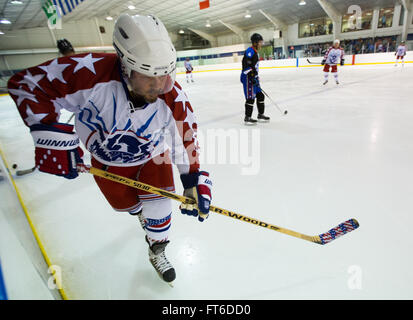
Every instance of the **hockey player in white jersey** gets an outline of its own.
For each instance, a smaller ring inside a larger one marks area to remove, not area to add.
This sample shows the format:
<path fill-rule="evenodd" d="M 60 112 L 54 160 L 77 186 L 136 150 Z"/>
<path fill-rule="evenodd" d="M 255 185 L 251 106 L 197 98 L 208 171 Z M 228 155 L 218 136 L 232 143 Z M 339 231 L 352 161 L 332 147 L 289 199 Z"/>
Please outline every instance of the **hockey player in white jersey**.
<path fill-rule="evenodd" d="M 328 82 L 328 81 L 330 69 L 331 66 L 331 71 L 336 81 L 336 84 L 339 84 L 338 77 L 337 66 L 340 62 L 341 67 L 342 66 L 344 65 L 344 51 L 340 46 L 340 42 L 339 40 L 335 40 L 333 46 L 329 48 L 325 54 L 322 64 L 324 67 L 323 71 L 324 71 L 324 84 L 325 86 Z"/>
<path fill-rule="evenodd" d="M 191 82 L 194 82 L 193 77 L 192 70 L 193 72 L 193 67 L 191 63 L 189 58 L 186 58 L 185 62 L 184 60 L 184 64 L 186 71 L 186 80 L 188 84 L 191 79 Z"/>
<path fill-rule="evenodd" d="M 82 164 L 83 152 L 79 145 L 81 141 L 90 153 L 92 166 L 116 174 L 174 192 L 174 183 L 171 162 L 177 166 L 184 189 L 184 195 L 197 200 L 195 205 L 181 205 L 180 209 L 183 214 L 195 216 L 202 222 L 208 217 L 212 185 L 208 173 L 200 170 L 196 120 L 186 94 L 175 80 L 176 68 L 176 51 L 162 22 L 154 16 L 121 14 L 114 25 L 113 44 L 118 54 L 100 53 L 85 53 L 55 59 L 17 73 L 8 82 L 9 93 L 14 100 L 24 122 L 29 128 L 35 144 L 35 163 L 39 171 L 71 179 L 78 177 L 77 164 Z M 176 278 L 175 270 L 166 257 L 165 252 L 172 219 L 172 207 L 171 200 L 95 176 L 95 181 L 110 205 L 118 212 L 124 212 L 137 216 L 146 234 L 145 239 L 149 246 L 149 260 L 164 281 L 171 282 Z M 60 110 L 64 108 L 76 114 L 75 131 L 72 125 L 59 123 Z"/>
<path fill-rule="evenodd" d="M 403 40 L 400 45 L 398 47 L 395 54 L 396 56 L 396 62 L 395 67 L 397 67 L 399 63 L 399 60 L 401 60 L 403 68 L 405 61 L 404 60 L 407 52 L 407 48 L 405 43 Z"/>

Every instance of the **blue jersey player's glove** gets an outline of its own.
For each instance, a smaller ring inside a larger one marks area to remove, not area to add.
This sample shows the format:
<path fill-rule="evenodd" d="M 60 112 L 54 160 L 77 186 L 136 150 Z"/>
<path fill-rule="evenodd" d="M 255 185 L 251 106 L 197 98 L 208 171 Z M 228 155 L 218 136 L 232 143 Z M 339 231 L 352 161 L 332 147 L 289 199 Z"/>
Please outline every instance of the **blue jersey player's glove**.
<path fill-rule="evenodd" d="M 255 86 L 259 86 L 259 80 L 258 76 L 254 76 L 256 77 L 252 78 L 252 84 Z"/>

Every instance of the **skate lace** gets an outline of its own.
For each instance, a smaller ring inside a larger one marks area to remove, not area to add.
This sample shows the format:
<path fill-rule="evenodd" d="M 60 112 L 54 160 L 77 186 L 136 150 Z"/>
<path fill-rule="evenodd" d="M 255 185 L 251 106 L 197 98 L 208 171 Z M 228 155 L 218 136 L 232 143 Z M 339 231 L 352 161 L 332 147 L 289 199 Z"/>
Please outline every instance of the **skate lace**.
<path fill-rule="evenodd" d="M 168 260 L 167 259 L 164 252 L 161 253 L 156 255 L 152 255 L 152 259 L 151 259 L 156 270 L 157 270 L 162 273 L 168 269 L 172 268 L 172 266 Z"/>

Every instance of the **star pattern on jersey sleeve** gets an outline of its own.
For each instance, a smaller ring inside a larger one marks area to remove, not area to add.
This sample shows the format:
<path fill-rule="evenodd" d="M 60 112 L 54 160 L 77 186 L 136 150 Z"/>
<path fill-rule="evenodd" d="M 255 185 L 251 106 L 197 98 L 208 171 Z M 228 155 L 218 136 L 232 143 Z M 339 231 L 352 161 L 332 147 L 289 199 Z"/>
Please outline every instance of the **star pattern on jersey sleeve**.
<path fill-rule="evenodd" d="M 63 83 L 67 83 L 64 79 L 63 75 L 63 71 L 71 64 L 59 64 L 57 59 L 54 59 L 49 65 L 45 66 L 39 66 L 39 68 L 47 73 L 47 77 L 50 82 L 51 82 L 55 79 L 57 79 Z"/>
<path fill-rule="evenodd" d="M 33 93 L 33 91 L 37 86 L 39 89 L 43 89 L 39 86 L 38 82 L 42 79 L 43 79 L 45 75 L 44 74 L 32 75 L 28 69 L 27 72 L 22 81 L 17 82 L 21 84 L 26 84 Z"/>
<path fill-rule="evenodd" d="M 33 124 L 37 124 L 41 122 L 41 120 L 45 118 L 48 114 L 49 113 L 44 113 L 34 114 L 29 105 L 25 106 L 27 107 L 26 111 L 27 117 L 25 118 L 24 119 L 28 125 L 28 126 L 32 126 Z"/>
<path fill-rule="evenodd" d="M 17 101 L 17 105 L 20 106 L 22 102 L 26 99 L 33 101 L 37 103 L 38 103 L 38 101 L 35 96 L 35 95 L 28 92 L 22 89 L 22 86 L 20 86 L 19 89 L 9 89 L 9 92 L 14 95 L 18 97 L 16 103 Z"/>
<path fill-rule="evenodd" d="M 180 102 L 182 103 L 183 108 L 184 112 L 187 112 L 187 109 L 186 102 L 189 102 L 189 98 L 188 100 L 186 93 L 182 90 L 176 86 L 174 87 L 178 95 L 177 96 L 174 101 L 175 103 Z"/>
<path fill-rule="evenodd" d="M 90 53 L 86 56 L 82 57 L 72 57 L 71 59 L 77 62 L 77 64 L 73 72 L 74 73 L 75 73 L 83 68 L 86 68 L 96 75 L 96 70 L 95 72 L 94 64 L 98 61 L 104 59 L 102 58 L 93 58 L 92 53 Z"/>

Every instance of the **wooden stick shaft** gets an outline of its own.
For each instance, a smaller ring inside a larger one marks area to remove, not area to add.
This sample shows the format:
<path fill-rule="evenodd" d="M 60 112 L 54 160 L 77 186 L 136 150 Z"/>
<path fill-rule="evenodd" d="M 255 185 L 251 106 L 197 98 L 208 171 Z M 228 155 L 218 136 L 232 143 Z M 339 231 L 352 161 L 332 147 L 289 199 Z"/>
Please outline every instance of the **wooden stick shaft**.
<path fill-rule="evenodd" d="M 159 195 L 184 203 L 191 204 L 195 203 L 195 200 L 158 188 L 124 177 L 102 170 L 93 167 L 79 166 L 94 175 L 138 189 Z M 317 236 L 310 236 L 280 227 L 252 218 L 221 208 L 210 205 L 210 211 L 232 218 L 242 221 L 250 223 L 255 225 L 282 233 L 301 239 L 319 244 L 321 244 L 321 239 Z M 83 173 L 85 170 L 80 169 Z"/>

